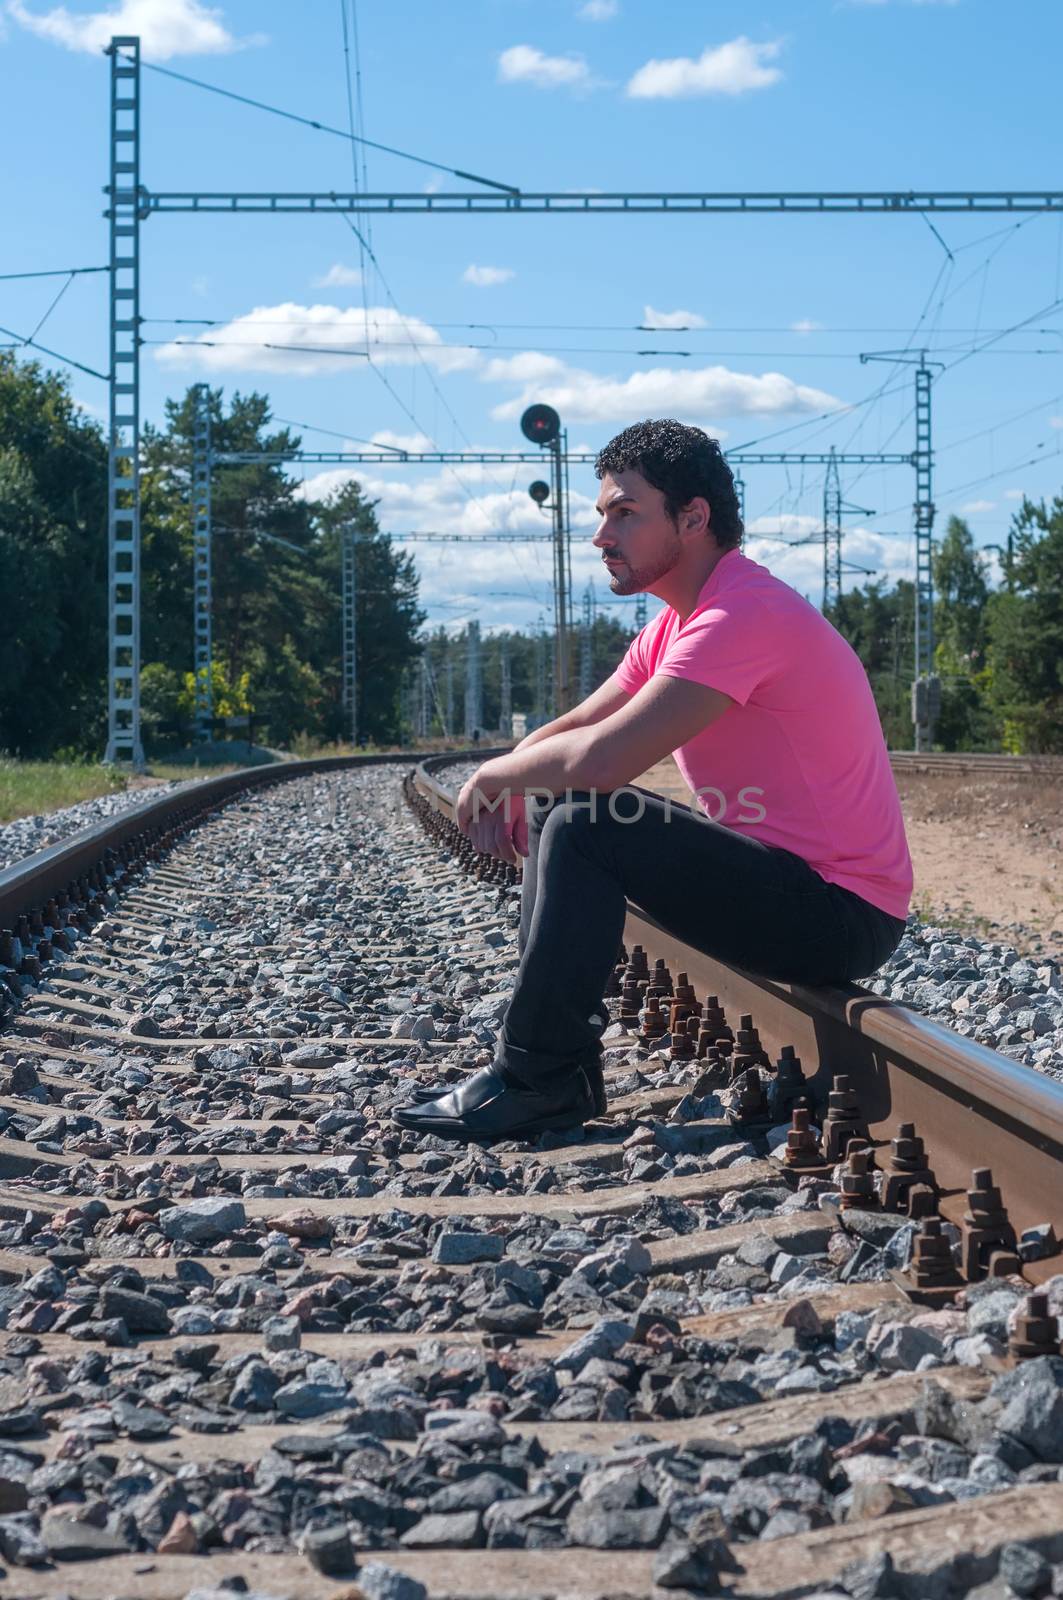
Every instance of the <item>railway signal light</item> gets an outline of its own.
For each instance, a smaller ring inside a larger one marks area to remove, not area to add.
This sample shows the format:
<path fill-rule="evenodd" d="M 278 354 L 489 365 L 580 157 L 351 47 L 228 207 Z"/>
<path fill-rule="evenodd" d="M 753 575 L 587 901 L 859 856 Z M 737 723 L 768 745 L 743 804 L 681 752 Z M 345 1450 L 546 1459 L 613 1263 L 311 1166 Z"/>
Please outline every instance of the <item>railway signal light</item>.
<path fill-rule="evenodd" d="M 535 480 L 528 486 L 528 492 L 531 498 L 541 508 L 550 497 L 550 485 L 542 480 Z"/>
<path fill-rule="evenodd" d="M 522 415 L 520 424 L 522 433 L 531 442 L 544 446 L 552 443 L 559 438 L 561 427 L 560 416 L 550 405 L 536 403 L 527 408 Z"/>

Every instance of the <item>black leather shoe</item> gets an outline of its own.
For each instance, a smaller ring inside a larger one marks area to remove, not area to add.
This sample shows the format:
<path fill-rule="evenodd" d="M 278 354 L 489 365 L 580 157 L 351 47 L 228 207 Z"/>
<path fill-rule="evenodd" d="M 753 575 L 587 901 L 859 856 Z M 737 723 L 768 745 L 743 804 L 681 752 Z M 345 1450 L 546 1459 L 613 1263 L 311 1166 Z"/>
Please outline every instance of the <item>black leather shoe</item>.
<path fill-rule="evenodd" d="M 580 1062 L 594 1099 L 594 1114 L 596 1118 L 605 1117 L 607 1110 L 607 1097 L 603 1071 L 601 1046 L 594 1046 Z M 422 1105 L 452 1093 L 458 1084 L 440 1084 L 433 1086 L 419 1086 L 414 1089 L 411 1098 L 411 1105 Z"/>
<path fill-rule="evenodd" d="M 501 1065 L 494 1064 L 475 1073 L 459 1087 L 430 1102 L 401 1107 L 393 1113 L 395 1121 L 404 1128 L 467 1141 L 534 1137 L 546 1131 L 577 1126 L 591 1119 L 595 1113 L 594 1096 L 581 1068 L 559 1075 L 545 1086 L 532 1088 L 519 1081 Z"/>

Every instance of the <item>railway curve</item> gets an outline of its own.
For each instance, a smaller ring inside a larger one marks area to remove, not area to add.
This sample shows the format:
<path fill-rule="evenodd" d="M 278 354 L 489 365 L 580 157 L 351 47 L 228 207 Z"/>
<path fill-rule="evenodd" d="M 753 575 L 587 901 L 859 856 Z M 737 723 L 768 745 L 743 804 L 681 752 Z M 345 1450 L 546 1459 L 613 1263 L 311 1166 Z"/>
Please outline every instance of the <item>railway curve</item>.
<path fill-rule="evenodd" d="M 396 758 L 284 764 L 163 798 L 0 874 L 0 973 L 7 997 L 0 1046 L 0 1596 L 170 1599 L 219 1593 L 377 1600 L 664 1600 L 665 1596 L 903 1595 L 1049 1593 L 1063 1561 L 1063 1370 L 1057 1316 L 1063 1308 L 1063 1087 L 859 987 L 811 991 L 762 982 L 680 947 L 632 907 L 611 997 L 608 1116 L 581 1132 L 488 1150 L 398 1131 L 389 1114 L 416 1085 L 459 1076 L 489 1058 L 514 966 L 515 874 L 474 854 L 452 826 L 451 754 L 410 765 Z"/>

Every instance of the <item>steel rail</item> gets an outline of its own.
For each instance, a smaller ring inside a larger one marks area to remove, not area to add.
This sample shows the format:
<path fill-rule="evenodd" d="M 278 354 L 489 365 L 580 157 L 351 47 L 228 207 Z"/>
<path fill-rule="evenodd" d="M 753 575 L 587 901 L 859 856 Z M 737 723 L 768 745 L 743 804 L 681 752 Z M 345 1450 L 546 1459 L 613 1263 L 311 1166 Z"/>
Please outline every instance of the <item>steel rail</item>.
<path fill-rule="evenodd" d="M 1063 757 L 1050 755 L 1010 755 L 999 753 L 890 751 L 891 764 L 895 772 L 970 773 L 1043 776 L 1047 778 L 1058 777 L 1063 771 Z"/>
<path fill-rule="evenodd" d="M 377 753 L 270 763 L 202 780 L 192 786 L 144 801 L 113 819 L 89 827 L 0 871 L 0 929 L 12 929 L 20 917 L 28 917 L 58 896 L 69 895 L 76 907 L 86 901 L 85 887 L 91 875 L 124 850 L 144 854 L 157 850 L 169 834 L 186 829 L 226 803 L 262 786 L 312 775 L 410 761 L 400 753 Z M 499 752 L 468 750 L 458 758 L 466 760 Z"/>
<path fill-rule="evenodd" d="M 792 1044 L 805 1067 L 812 1103 L 823 1103 L 834 1074 L 848 1074 L 875 1140 L 892 1139 L 899 1122 L 913 1122 L 926 1141 L 930 1162 L 944 1192 L 942 1215 L 957 1223 L 965 1208 L 972 1167 L 991 1166 L 1017 1231 L 1051 1221 L 1057 1238 L 1063 1240 L 1063 1085 L 856 984 L 816 988 L 772 981 L 740 970 L 678 940 L 631 903 L 623 937 L 628 948 L 641 943 L 651 960 L 663 957 L 672 971 L 685 970 L 698 993 L 716 995 L 730 1016 L 752 1013 L 765 1049 L 773 1056 Z M 457 758 L 450 755 L 423 760 L 415 771 L 415 786 L 432 805 L 453 822 L 454 794 L 439 777 Z M 1026 1265 L 1026 1277 L 1038 1283 L 1061 1270 L 1060 1256 Z"/>

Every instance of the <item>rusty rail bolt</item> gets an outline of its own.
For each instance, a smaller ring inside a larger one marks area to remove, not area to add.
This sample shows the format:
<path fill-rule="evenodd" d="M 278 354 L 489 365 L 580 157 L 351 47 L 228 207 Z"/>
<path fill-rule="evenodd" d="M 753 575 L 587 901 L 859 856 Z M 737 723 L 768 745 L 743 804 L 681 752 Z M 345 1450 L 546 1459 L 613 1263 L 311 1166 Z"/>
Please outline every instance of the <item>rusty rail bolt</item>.
<path fill-rule="evenodd" d="M 824 1158 L 827 1163 L 834 1163 L 842 1159 L 847 1152 L 850 1139 L 854 1137 L 869 1140 L 869 1130 L 860 1110 L 857 1096 L 851 1087 L 849 1077 L 843 1074 L 834 1076 L 828 1099 L 828 1106 L 823 1126 L 823 1146 Z"/>
<path fill-rule="evenodd" d="M 621 989 L 619 1012 L 619 1020 L 625 1028 L 634 1028 L 638 1023 L 642 1000 L 642 996 L 637 981 L 632 978 L 626 978 Z"/>
<path fill-rule="evenodd" d="M 733 1124 L 744 1126 L 760 1123 L 770 1123 L 771 1119 L 767 1098 L 757 1068 L 749 1068 L 739 1081 L 737 1099 L 727 1113 Z"/>
<path fill-rule="evenodd" d="M 961 1220 L 961 1267 L 968 1282 L 976 1282 L 987 1276 L 992 1278 L 1020 1273 L 1021 1269 L 1016 1250 L 1016 1236 L 1001 1197 L 1000 1188 L 993 1184 L 991 1168 L 977 1168 L 972 1173 L 972 1187 L 967 1191 L 968 1209 Z"/>
<path fill-rule="evenodd" d="M 723 1038 L 733 1043 L 734 1035 L 727 1023 L 725 1014 L 716 996 L 709 996 L 705 1003 L 703 1017 L 705 1025 L 712 1030 L 710 1037 L 714 1040 Z"/>
<path fill-rule="evenodd" d="M 940 1295 L 951 1292 L 962 1285 L 962 1278 L 955 1265 L 948 1237 L 944 1232 L 941 1216 L 923 1218 L 913 1241 L 911 1261 L 908 1271 L 904 1276 L 918 1291 L 936 1293 Z"/>
<path fill-rule="evenodd" d="M 720 1087 L 729 1084 L 729 1073 L 726 1061 L 720 1055 L 716 1047 L 710 1044 L 702 1055 L 701 1050 L 701 1036 L 699 1032 L 698 1041 L 698 1059 L 702 1068 L 700 1075 L 690 1091 L 694 1098 L 700 1098 Z"/>
<path fill-rule="evenodd" d="M 1009 1336 L 1008 1345 L 1009 1353 L 1018 1359 L 1029 1359 L 1043 1355 L 1057 1355 L 1061 1354 L 1060 1327 L 1058 1319 L 1050 1314 L 1048 1294 L 1038 1290 L 1028 1295 L 1023 1310 L 1017 1313 L 1013 1329 Z"/>
<path fill-rule="evenodd" d="M 791 1169 L 798 1169 L 823 1166 L 823 1160 L 819 1145 L 810 1125 L 810 1113 L 807 1105 L 793 1106 L 791 1127 L 788 1133 L 783 1159 L 784 1165 Z"/>
<path fill-rule="evenodd" d="M 770 1060 L 761 1043 L 758 1029 L 754 1026 L 752 1016 L 744 1013 L 739 1020 L 739 1027 L 735 1035 L 735 1058 L 744 1057 L 746 1066 L 762 1066 L 770 1070 L 771 1065 Z"/>
<path fill-rule="evenodd" d="M 855 1140 L 850 1142 L 845 1168 L 840 1177 L 838 1209 L 842 1211 L 849 1209 L 874 1210 L 879 1209 L 880 1202 L 871 1171 L 872 1151 L 866 1146 L 854 1148 Z"/>
<path fill-rule="evenodd" d="M 782 1049 L 775 1068 L 774 1092 L 776 1115 L 781 1121 L 807 1096 L 808 1088 L 800 1060 L 796 1055 L 793 1045 L 785 1045 Z"/>
<path fill-rule="evenodd" d="M 651 1044 L 667 1032 L 667 1021 L 661 1010 L 657 995 L 648 994 L 644 1008 L 641 1014 L 640 1043 Z"/>
<path fill-rule="evenodd" d="M 673 983 L 671 975 L 663 958 L 658 958 L 655 962 L 654 969 L 649 980 L 649 992 L 661 998 L 673 996 Z"/>
<path fill-rule="evenodd" d="M 603 998 L 608 999 L 619 997 L 622 993 L 622 988 L 624 979 L 625 963 L 619 961 L 612 969 L 607 980 L 603 993 Z"/>
<path fill-rule="evenodd" d="M 648 960 L 644 948 L 640 945 L 636 944 L 633 948 L 627 964 L 628 975 L 637 981 L 641 978 L 648 978 L 649 974 Z"/>
<path fill-rule="evenodd" d="M 690 982 L 686 972 L 680 971 L 677 976 L 675 988 L 675 999 L 684 1004 L 692 1011 L 696 1009 L 697 1003 L 694 987 Z"/>
<path fill-rule="evenodd" d="M 936 1214 L 939 1192 L 935 1176 L 927 1161 L 923 1139 L 917 1135 L 914 1123 L 901 1123 L 891 1142 L 889 1160 L 885 1170 L 882 1197 L 884 1210 L 906 1214 L 913 1220 Z"/>
<path fill-rule="evenodd" d="M 670 1058 L 676 1061 L 691 1060 L 695 1058 L 697 1018 L 684 1018 L 672 1026 L 672 1041 L 670 1051 Z"/>

